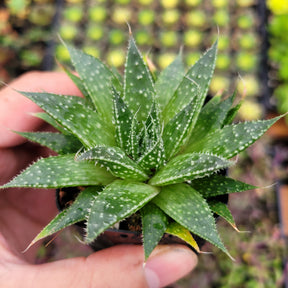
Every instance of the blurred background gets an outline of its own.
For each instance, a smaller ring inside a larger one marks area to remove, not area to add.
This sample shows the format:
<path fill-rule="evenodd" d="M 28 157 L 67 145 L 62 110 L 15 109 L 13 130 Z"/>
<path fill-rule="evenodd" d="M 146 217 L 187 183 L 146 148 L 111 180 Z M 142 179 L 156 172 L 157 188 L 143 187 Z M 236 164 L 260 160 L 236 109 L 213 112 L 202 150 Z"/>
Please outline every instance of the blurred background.
<path fill-rule="evenodd" d="M 219 35 L 219 50 L 215 74 L 209 93 L 212 96 L 219 92 L 229 95 L 237 88 L 238 92 L 238 100 L 245 97 L 245 101 L 239 112 L 239 120 L 243 121 L 270 117 L 288 111 L 288 0 L 280 0 L 151 0 L 3 0 L 0 5 L 0 81 L 7 83 L 23 73 L 32 70 L 56 70 L 60 69 L 56 62 L 69 65 L 69 54 L 61 43 L 60 38 L 103 60 L 110 65 L 123 72 L 128 32 L 127 22 L 131 26 L 136 42 L 142 53 L 151 59 L 158 70 L 166 68 L 182 48 L 184 61 L 187 66 L 192 65 Z M 239 233 L 223 221 L 219 221 L 218 226 L 224 242 L 236 261 L 234 262 L 216 249 L 207 245 L 206 249 L 214 254 L 199 256 L 199 267 L 184 279 L 175 284 L 172 288 L 233 287 L 288 287 L 287 245 L 288 227 L 288 115 L 258 142 L 245 152 L 240 155 L 237 167 L 228 171 L 235 178 L 263 188 L 238 194 L 231 195 L 229 203 L 240 231 L 250 231 Z M 87 248 L 78 243 L 70 228 L 47 247 L 40 248 L 38 263 L 90 253 Z"/>

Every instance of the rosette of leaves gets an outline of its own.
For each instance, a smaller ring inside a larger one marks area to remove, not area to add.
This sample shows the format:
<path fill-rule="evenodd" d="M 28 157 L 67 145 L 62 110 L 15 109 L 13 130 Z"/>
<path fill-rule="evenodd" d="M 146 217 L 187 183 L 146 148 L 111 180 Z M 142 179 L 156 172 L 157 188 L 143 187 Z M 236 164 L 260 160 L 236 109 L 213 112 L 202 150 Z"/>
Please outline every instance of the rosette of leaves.
<path fill-rule="evenodd" d="M 217 172 L 234 164 L 233 157 L 256 141 L 278 118 L 270 120 L 231 124 L 240 105 L 234 105 L 234 95 L 227 98 L 215 97 L 204 105 L 205 99 L 215 66 L 217 50 L 217 40 L 213 45 L 192 67 L 185 71 L 180 53 L 173 62 L 156 77 L 149 69 L 130 33 L 124 76 L 113 72 L 99 60 L 67 45 L 76 74 L 66 71 L 82 92 L 84 98 L 46 93 L 20 92 L 42 108 L 44 112 L 37 115 L 55 127 L 59 132 L 55 133 L 45 132 L 19 132 L 20 135 L 56 151 L 58 155 L 38 160 L 1 188 L 16 187 L 57 188 L 82 186 L 81 191 L 72 205 L 58 214 L 36 237 L 31 244 L 68 226 L 81 221 L 85 222 L 85 242 L 91 243 L 103 232 L 136 213 L 141 216 L 144 251 L 146 259 L 166 232 L 182 239 L 199 252 L 199 248 L 193 234 L 213 244 L 229 255 L 218 234 L 213 214 L 216 213 L 223 217 L 235 227 L 233 217 L 225 204 L 218 200 L 215 196 L 248 190 L 255 187 L 222 175 Z"/>

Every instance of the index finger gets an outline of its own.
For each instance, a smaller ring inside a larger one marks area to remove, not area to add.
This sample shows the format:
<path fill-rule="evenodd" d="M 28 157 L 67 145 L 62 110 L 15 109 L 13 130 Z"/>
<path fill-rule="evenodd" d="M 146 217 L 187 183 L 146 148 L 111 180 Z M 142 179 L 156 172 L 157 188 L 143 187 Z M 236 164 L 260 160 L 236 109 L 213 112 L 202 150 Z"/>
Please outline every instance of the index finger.
<path fill-rule="evenodd" d="M 24 74 L 12 82 L 0 91 L 0 148 L 10 147 L 22 144 L 25 140 L 20 136 L 12 132 L 11 130 L 20 131 L 32 131 L 39 128 L 43 122 L 30 114 L 41 111 L 41 109 L 34 103 L 16 91 L 14 90 L 19 90 L 33 92 L 45 92 L 79 96 L 82 94 L 69 77 L 65 73 L 59 72 L 35 72 L 37 71 Z"/>

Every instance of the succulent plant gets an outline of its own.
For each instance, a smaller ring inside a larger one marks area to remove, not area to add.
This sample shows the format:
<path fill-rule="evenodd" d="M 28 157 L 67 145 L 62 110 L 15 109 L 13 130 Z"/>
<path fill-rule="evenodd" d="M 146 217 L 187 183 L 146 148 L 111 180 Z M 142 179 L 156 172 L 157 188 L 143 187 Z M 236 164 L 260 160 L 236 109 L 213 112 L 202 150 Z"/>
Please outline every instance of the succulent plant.
<path fill-rule="evenodd" d="M 213 244 L 229 255 L 228 251 L 218 234 L 213 213 L 219 214 L 236 228 L 235 223 L 227 205 L 220 201 L 216 196 L 253 189 L 253 186 L 222 175 L 218 172 L 235 164 L 234 157 L 256 141 L 278 118 L 268 120 L 231 124 L 240 104 L 233 105 L 235 93 L 226 99 L 216 96 L 204 105 L 208 89 L 214 70 L 217 51 L 217 41 L 186 73 L 182 63 L 181 54 L 165 69 L 157 76 L 152 74 L 137 47 L 133 37 L 130 32 L 124 77 L 114 73 L 99 60 L 72 47 L 67 45 L 77 75 L 65 70 L 83 93 L 83 97 L 57 95 L 48 93 L 20 92 L 41 107 L 45 112 L 36 115 L 57 128 L 60 132 L 16 132 L 28 139 L 50 148 L 59 155 L 40 159 L 0 188 L 17 187 L 52 188 L 81 187 L 80 192 L 75 200 L 69 207 L 58 214 L 36 237 L 31 244 L 68 226 L 81 221 L 85 222 L 85 243 L 91 243 L 105 230 L 115 227 L 120 222 L 136 214 L 142 219 L 141 229 L 146 259 L 165 233 L 175 235 L 191 245 L 196 251 L 200 251 L 195 235 Z"/>

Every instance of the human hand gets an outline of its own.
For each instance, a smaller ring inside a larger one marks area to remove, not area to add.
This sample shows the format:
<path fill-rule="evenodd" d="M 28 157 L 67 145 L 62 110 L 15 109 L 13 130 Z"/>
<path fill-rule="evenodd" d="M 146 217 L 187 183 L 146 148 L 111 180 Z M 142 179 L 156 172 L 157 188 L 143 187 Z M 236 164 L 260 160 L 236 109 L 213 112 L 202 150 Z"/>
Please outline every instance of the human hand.
<path fill-rule="evenodd" d="M 35 236 L 57 213 L 54 196 L 54 192 L 48 189 L 9 189 L 0 190 L 0 287 L 44 288 L 53 287 L 69 288 L 78 287 L 163 287 L 176 281 L 192 270 L 198 261 L 196 256 L 189 248 L 179 245 L 172 245 L 158 246 L 143 267 L 144 255 L 142 247 L 129 245 L 117 246 L 94 253 L 88 256 L 62 260 L 39 265 L 33 265 L 37 249 L 37 245 L 32 246 L 25 254 L 21 253 Z M 22 76 L 0 91 L 0 185 L 6 183 L 21 170 L 38 157 L 50 155 L 51 151 L 29 143 L 8 129 L 19 131 L 45 130 L 49 128 L 35 117 L 31 116 L 31 113 L 41 111 L 36 105 L 15 91 L 10 87 L 25 91 L 43 91 L 55 93 L 80 96 L 81 92 L 77 88 L 65 74 L 56 72 L 30 72 Z"/>

